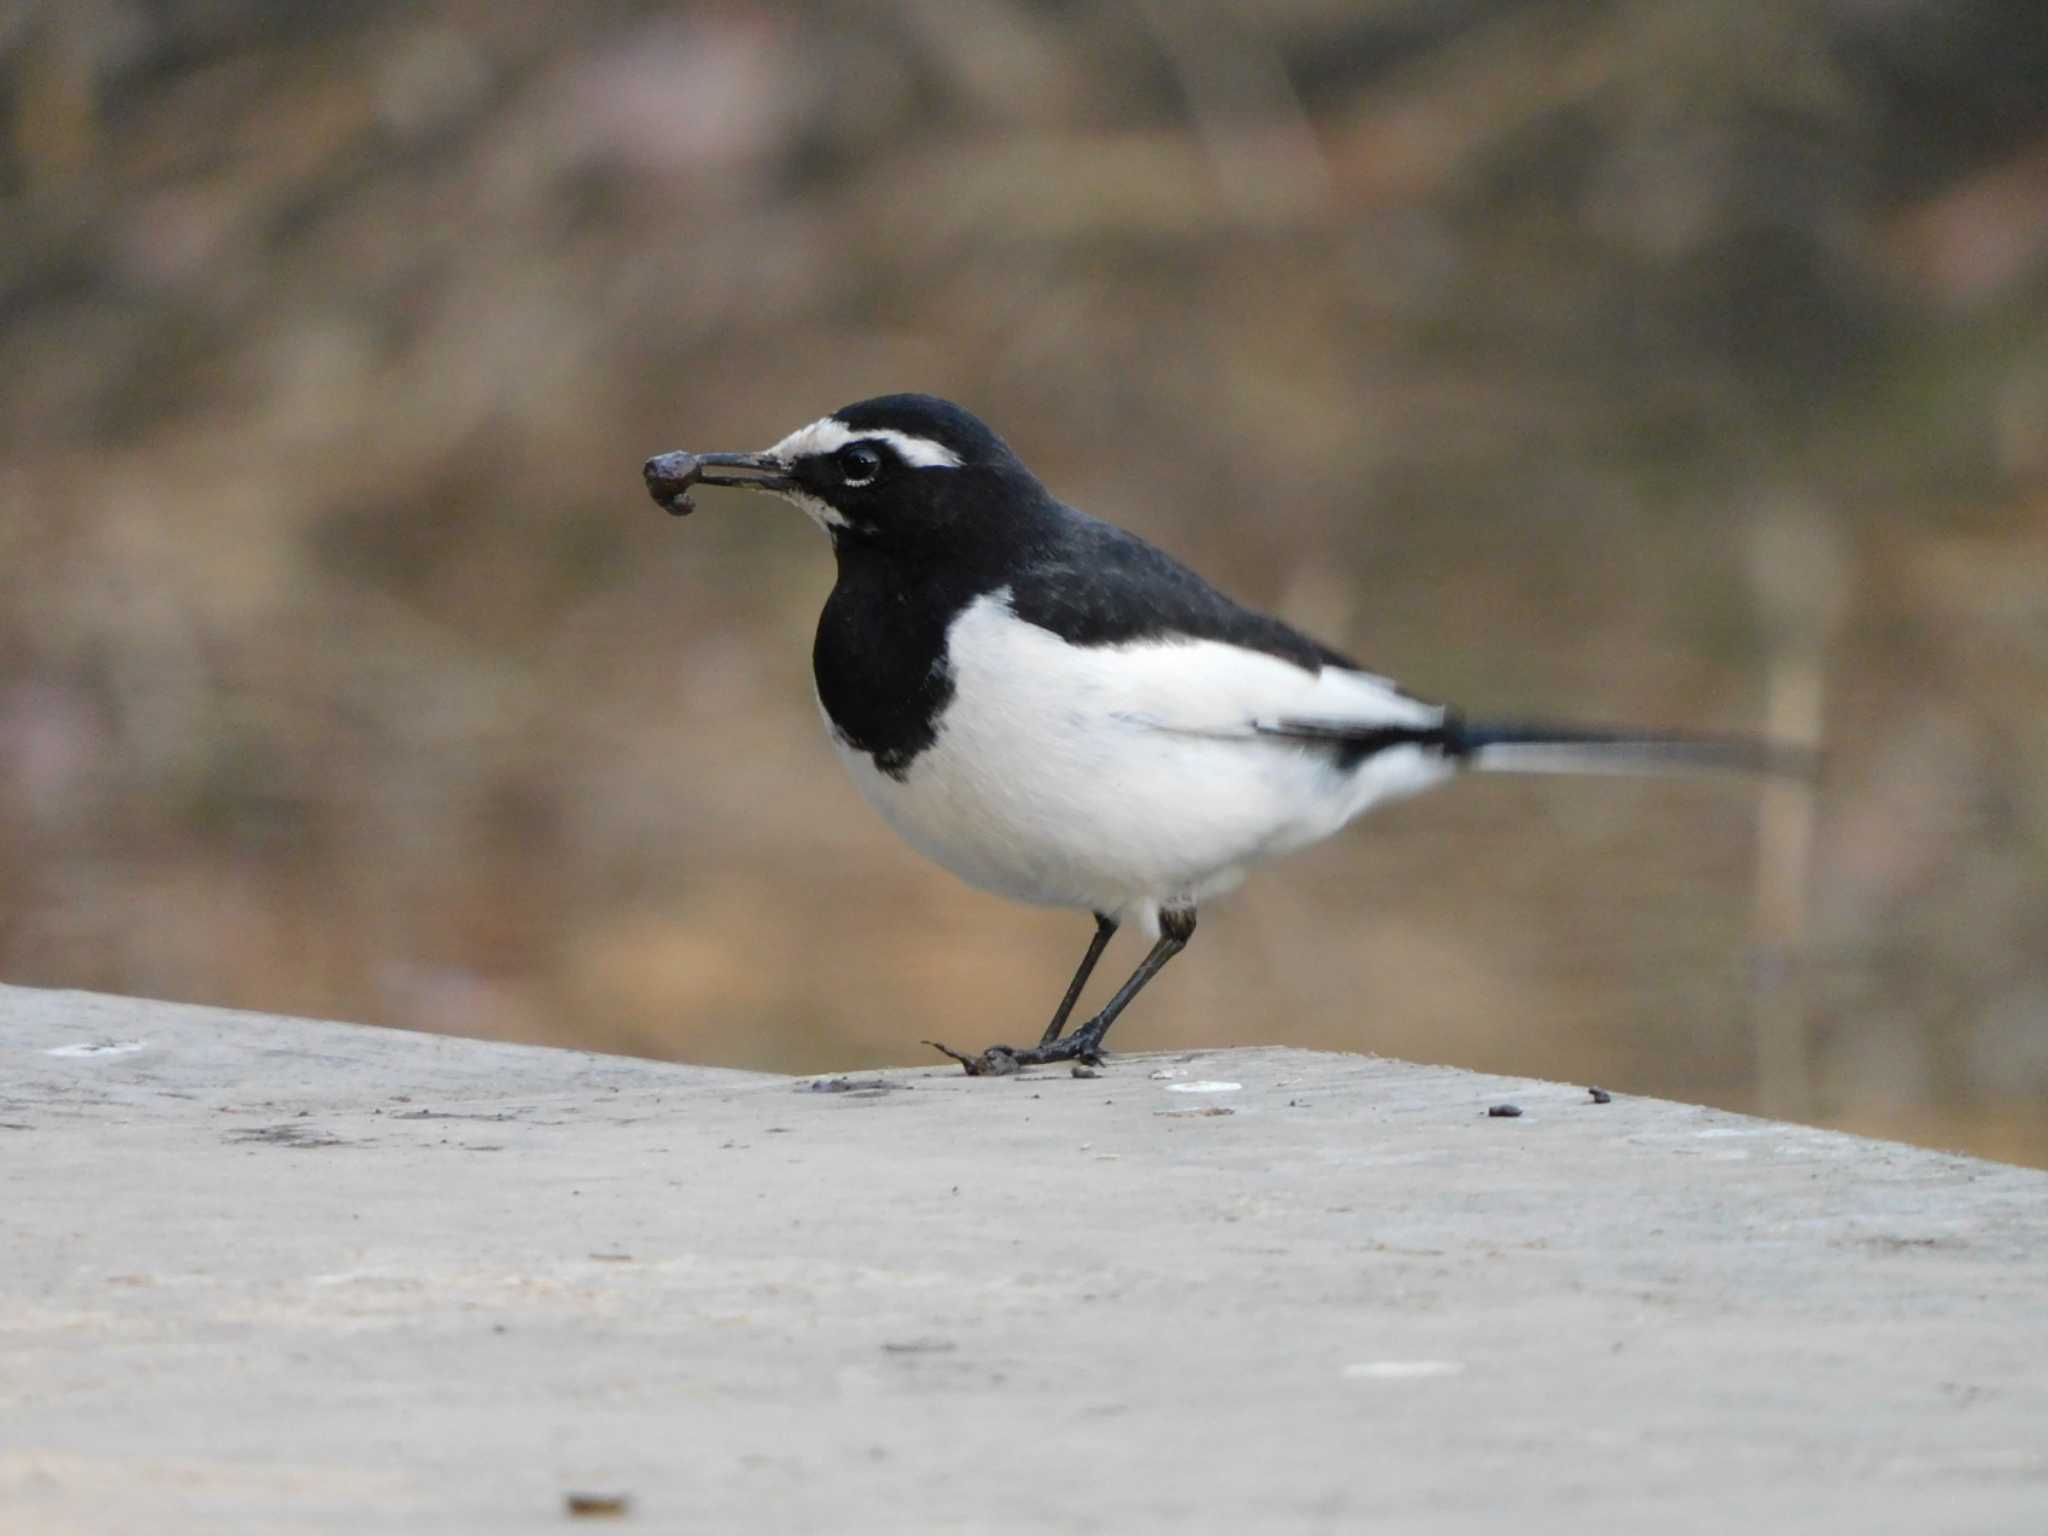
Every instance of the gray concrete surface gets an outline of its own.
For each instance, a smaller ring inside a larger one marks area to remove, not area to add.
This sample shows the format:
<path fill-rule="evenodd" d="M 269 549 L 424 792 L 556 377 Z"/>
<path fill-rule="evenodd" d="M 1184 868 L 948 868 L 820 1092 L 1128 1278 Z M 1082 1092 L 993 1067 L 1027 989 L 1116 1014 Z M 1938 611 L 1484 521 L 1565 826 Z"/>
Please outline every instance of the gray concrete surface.
<path fill-rule="evenodd" d="M 561 1528 L 568 1491 L 627 1494 L 633 1525 L 676 1531 L 2048 1531 L 2048 1175 L 1676 1104 L 1366 1058 L 1275 1050 L 1116 1058 L 1099 1078 L 968 1079 L 938 1065 L 887 1074 L 887 1091 L 813 1093 L 801 1081 L 94 996 L 0 989 L 0 1531 L 517 1531 Z"/>

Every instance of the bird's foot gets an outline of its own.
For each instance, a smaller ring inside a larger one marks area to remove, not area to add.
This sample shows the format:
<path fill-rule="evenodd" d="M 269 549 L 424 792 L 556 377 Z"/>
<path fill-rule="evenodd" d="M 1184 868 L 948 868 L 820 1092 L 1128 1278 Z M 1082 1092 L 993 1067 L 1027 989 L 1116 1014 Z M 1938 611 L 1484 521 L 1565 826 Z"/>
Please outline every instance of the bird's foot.
<path fill-rule="evenodd" d="M 1002 1045 L 992 1046 L 974 1056 L 962 1053 L 938 1041 L 928 1040 L 922 1042 L 960 1063 L 967 1076 L 1001 1076 L 1012 1075 L 1020 1071 L 1024 1063 L 1019 1060 L 1020 1054 L 1015 1048 Z"/>
<path fill-rule="evenodd" d="M 922 1042 L 959 1062 L 968 1076 L 1005 1076 L 1018 1074 L 1024 1067 L 1070 1061 L 1093 1067 L 1101 1064 L 1100 1052 L 1077 1034 L 1023 1049 L 1000 1044 L 992 1046 L 975 1055 L 962 1053 L 940 1042 L 929 1040 Z"/>

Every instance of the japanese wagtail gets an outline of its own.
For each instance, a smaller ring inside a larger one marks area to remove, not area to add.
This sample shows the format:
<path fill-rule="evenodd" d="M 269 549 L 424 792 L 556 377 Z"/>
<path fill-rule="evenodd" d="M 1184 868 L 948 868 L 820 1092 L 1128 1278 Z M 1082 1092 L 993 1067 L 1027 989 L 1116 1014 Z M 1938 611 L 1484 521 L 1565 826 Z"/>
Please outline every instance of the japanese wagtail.
<path fill-rule="evenodd" d="M 897 394 L 861 401 L 799 428 L 762 453 L 663 453 L 643 467 L 650 495 L 677 515 L 690 511 L 696 485 L 742 487 L 793 502 L 828 535 L 838 575 L 821 613 L 812 653 L 816 693 L 834 748 L 864 796 L 911 845 L 972 885 L 1020 901 L 1092 912 L 1097 930 L 1069 986 L 1035 1045 L 996 1045 L 972 1056 L 938 1045 L 977 1076 L 1059 1061 L 1096 1062 L 1108 1030 L 1147 982 L 1190 941 L 1201 902 L 1238 886 L 1253 865 L 1325 839 L 1371 808 L 1441 784 L 1461 771 L 1649 772 L 1708 769 L 1797 770 L 1797 754 L 1752 741 L 1548 725 L 1475 723 L 1412 694 L 1282 621 L 1242 606 L 1150 543 L 1061 502 L 989 427 L 961 407 L 927 395 Z M 1099 1012 L 1068 1034 L 1067 1020 L 1110 936 L 1130 922 L 1154 940 L 1148 955 Z"/>

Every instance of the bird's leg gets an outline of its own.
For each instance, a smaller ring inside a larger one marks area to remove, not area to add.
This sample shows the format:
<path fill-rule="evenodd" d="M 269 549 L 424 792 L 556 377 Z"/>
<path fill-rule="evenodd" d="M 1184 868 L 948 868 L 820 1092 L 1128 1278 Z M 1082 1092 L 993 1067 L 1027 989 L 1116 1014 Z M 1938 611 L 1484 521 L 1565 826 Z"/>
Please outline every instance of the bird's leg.
<path fill-rule="evenodd" d="M 1190 908 L 1161 913 L 1161 936 L 1135 971 L 1098 1014 L 1065 1040 L 1055 1043 L 1053 1048 L 1071 1047 L 1072 1058 L 1091 1062 L 1098 1058 L 1102 1039 L 1120 1014 L 1144 987 L 1171 959 L 1185 948 L 1195 929 L 1197 912 Z M 1066 1059 L 1055 1055 L 1046 1059 Z"/>
<path fill-rule="evenodd" d="M 1116 919 L 1096 912 L 1097 930 L 1054 1015 L 1041 1035 L 1040 1046 L 1048 1045 L 1059 1038 L 1074 1007 L 1101 955 L 1118 928 Z"/>
<path fill-rule="evenodd" d="M 1044 1048 L 1057 1040 L 1098 961 L 1119 926 L 1115 918 L 1096 912 L 1096 932 L 1052 1018 L 1041 1035 L 1039 1047 Z M 936 1041 L 925 1041 L 936 1049 L 962 1063 L 969 1075 L 1007 1075 L 1016 1071 L 1018 1052 L 1010 1046 L 995 1046 L 977 1056 L 968 1056 Z"/>
<path fill-rule="evenodd" d="M 1096 1016 L 1066 1038 L 1044 1038 L 1038 1046 L 1023 1050 L 996 1044 L 973 1058 L 936 1042 L 926 1042 L 962 1064 L 968 1075 L 1009 1075 L 1026 1066 L 1073 1060 L 1091 1063 L 1098 1061 L 1101 1041 L 1118 1016 L 1161 968 L 1185 947 L 1196 926 L 1196 910 L 1187 908 L 1161 913 L 1161 935 L 1140 965 Z M 1107 938 L 1097 935 L 1105 945 Z"/>

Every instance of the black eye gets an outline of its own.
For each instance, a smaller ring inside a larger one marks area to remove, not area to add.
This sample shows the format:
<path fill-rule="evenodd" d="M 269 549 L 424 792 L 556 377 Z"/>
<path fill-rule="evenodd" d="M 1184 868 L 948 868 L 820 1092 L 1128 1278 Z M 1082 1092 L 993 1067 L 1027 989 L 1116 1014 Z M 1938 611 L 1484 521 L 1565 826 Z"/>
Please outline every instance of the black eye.
<path fill-rule="evenodd" d="M 836 457 L 838 466 L 845 479 L 851 483 L 864 483 L 874 478 L 880 472 L 883 462 L 881 454 L 873 447 L 865 444 L 853 444 L 841 450 Z"/>

